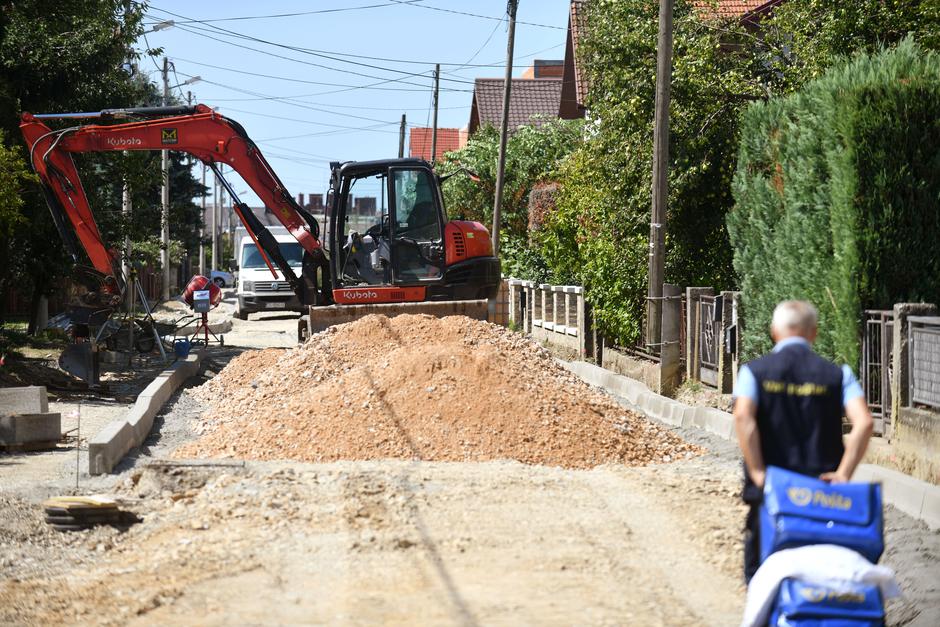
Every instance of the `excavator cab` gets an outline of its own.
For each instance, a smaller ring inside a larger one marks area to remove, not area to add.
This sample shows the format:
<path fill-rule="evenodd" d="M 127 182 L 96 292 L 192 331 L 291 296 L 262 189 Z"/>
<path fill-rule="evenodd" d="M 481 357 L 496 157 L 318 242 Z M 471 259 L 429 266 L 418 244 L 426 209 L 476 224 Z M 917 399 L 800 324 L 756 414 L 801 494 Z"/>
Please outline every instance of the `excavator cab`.
<path fill-rule="evenodd" d="M 493 255 L 488 232 L 479 222 L 449 221 L 444 210 L 439 178 L 426 161 L 418 159 L 392 159 L 361 162 L 333 163 L 324 240 L 324 246 L 330 258 L 334 302 L 348 304 L 483 299 L 494 296 L 500 280 L 499 262 Z"/>

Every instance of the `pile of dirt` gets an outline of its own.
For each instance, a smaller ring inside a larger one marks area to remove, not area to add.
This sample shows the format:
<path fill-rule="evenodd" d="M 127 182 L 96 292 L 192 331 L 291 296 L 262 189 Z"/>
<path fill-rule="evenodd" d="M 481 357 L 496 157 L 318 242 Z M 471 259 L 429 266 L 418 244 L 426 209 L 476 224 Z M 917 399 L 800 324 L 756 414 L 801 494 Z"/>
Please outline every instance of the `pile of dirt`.
<path fill-rule="evenodd" d="M 630 412 L 561 368 L 544 348 L 506 329 L 464 317 L 435 318 L 421 315 L 404 315 L 393 318 L 371 315 L 313 336 L 306 344 L 295 349 L 253 351 L 241 355 L 201 388 L 200 395 L 211 407 L 198 426 L 201 438 L 176 450 L 176 457 L 225 457 L 322 461 L 395 458 L 447 461 L 517 460 L 526 463 L 581 468 L 612 462 L 633 465 L 670 461 L 697 453 L 698 449 L 639 415 Z"/>

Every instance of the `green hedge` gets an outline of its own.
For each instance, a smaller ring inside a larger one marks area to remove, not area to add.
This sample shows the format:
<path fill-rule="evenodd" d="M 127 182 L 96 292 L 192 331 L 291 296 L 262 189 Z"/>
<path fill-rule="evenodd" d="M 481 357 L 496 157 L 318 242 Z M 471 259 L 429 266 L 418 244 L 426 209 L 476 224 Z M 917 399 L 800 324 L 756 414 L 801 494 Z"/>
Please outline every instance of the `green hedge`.
<path fill-rule="evenodd" d="M 770 348 L 767 330 L 773 308 L 782 299 L 799 298 L 813 302 L 820 310 L 819 352 L 840 362 L 858 365 L 862 310 L 870 308 L 889 308 L 896 302 L 925 300 L 937 302 L 940 290 L 940 56 L 906 40 L 896 48 L 870 56 L 860 56 L 836 66 L 795 94 L 750 106 L 743 115 L 738 167 L 733 184 L 735 206 L 727 219 L 748 325 L 743 341 L 744 354 L 752 357 Z"/>

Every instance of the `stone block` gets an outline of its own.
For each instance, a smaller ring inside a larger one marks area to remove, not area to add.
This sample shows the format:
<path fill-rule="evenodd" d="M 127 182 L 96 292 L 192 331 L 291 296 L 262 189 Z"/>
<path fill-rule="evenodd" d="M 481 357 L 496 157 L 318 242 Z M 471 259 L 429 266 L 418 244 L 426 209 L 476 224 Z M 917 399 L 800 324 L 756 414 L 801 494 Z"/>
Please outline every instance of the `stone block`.
<path fill-rule="evenodd" d="M 61 437 L 61 413 L 46 413 L 19 414 L 0 416 L 0 444 L 7 445 L 14 445 L 38 442 L 57 442 Z"/>
<path fill-rule="evenodd" d="M 148 436 L 153 424 L 153 419 L 173 393 L 187 378 L 197 373 L 202 356 L 201 354 L 191 354 L 186 358 L 178 361 L 163 372 L 145 388 L 125 418 L 110 423 L 89 441 L 89 473 L 93 475 L 109 473 L 130 450 L 141 445 Z"/>
<path fill-rule="evenodd" d="M 48 412 L 47 392 L 45 386 L 31 386 L 27 387 L 0 387 L 0 415 L 21 414 L 39 414 Z"/>
<path fill-rule="evenodd" d="M 932 489 L 928 488 L 925 494 L 922 510 L 921 518 L 930 528 L 935 530 L 940 529 L 940 486 L 931 486 Z"/>
<path fill-rule="evenodd" d="M 94 475 L 106 474 L 112 470 L 121 460 L 125 454 L 135 446 L 135 439 L 132 427 L 126 420 L 121 419 L 111 422 L 88 442 L 89 466 L 89 474 Z"/>

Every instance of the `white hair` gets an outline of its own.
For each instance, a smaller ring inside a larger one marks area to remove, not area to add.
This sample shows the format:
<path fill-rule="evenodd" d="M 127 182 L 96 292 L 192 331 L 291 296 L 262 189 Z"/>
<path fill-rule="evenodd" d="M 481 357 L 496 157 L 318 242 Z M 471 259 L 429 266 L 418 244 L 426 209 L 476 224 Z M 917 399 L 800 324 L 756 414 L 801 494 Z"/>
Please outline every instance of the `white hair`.
<path fill-rule="evenodd" d="M 810 333 L 816 329 L 818 321 L 818 314 L 816 309 L 810 302 L 795 300 L 788 300 L 778 304 L 773 312 L 771 328 L 782 333 L 797 333 L 802 335 Z"/>

